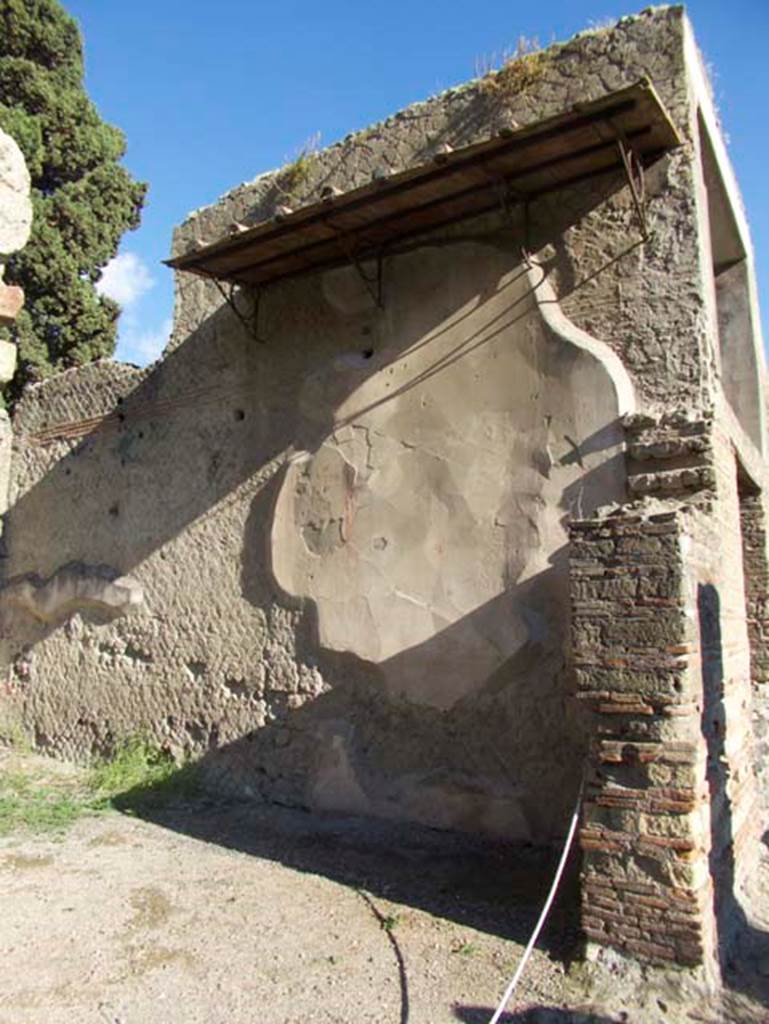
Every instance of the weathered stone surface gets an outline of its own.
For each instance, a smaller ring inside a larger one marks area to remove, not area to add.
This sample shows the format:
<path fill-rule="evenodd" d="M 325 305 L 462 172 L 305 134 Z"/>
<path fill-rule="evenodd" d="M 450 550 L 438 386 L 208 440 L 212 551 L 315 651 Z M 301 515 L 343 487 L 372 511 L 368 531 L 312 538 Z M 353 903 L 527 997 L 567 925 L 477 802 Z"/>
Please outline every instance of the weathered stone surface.
<path fill-rule="evenodd" d="M 289 593 L 316 603 L 320 644 L 332 650 L 347 651 L 378 665 L 389 693 L 445 709 L 478 691 L 489 677 L 534 641 L 547 651 L 563 643 L 553 616 L 543 617 L 539 609 L 562 606 L 562 581 L 546 567 L 567 540 L 561 523 L 564 509 L 587 508 L 624 493 L 624 480 L 616 473 L 618 397 L 601 362 L 548 330 L 526 276 L 508 270 L 509 258 L 503 250 L 465 244 L 404 257 L 390 275 L 388 321 L 371 338 L 372 354 L 345 353 L 306 378 L 297 400 L 302 415 L 327 430 L 312 449 L 292 456 L 277 499 L 271 533 L 271 562 L 278 583 Z M 468 291 L 482 293 L 495 285 L 483 305 L 467 304 L 420 338 L 417 326 L 438 281 L 461 278 Z M 352 270 L 328 274 L 323 286 L 344 315 L 354 301 L 369 304 Z M 580 454 L 578 439 L 602 436 L 600 448 Z M 513 307 L 516 319 L 500 330 Z M 579 486 L 579 501 L 568 497 Z"/>
<path fill-rule="evenodd" d="M 87 566 L 76 562 L 63 567 L 46 580 L 34 575 L 11 579 L 0 590 L 0 615 L 4 620 L 4 630 L 9 628 L 9 613 L 20 611 L 47 625 L 60 624 L 77 613 L 88 612 L 106 613 L 110 617 L 124 614 L 144 603 L 141 585 L 129 576 L 122 576 L 109 566 Z"/>
<path fill-rule="evenodd" d="M 23 248 L 29 237 L 32 220 L 32 209 L 30 195 L 30 176 L 22 154 L 16 142 L 7 134 L 0 129 L 0 264 L 2 257 Z"/>
<path fill-rule="evenodd" d="M 0 279 L 0 325 L 6 325 L 13 322 L 23 306 L 24 300 L 24 292 L 20 287 L 6 285 Z M 0 364 L 0 374 L 5 374 L 9 370 L 7 355 Z M 2 380 L 9 380 L 10 376 L 3 376 Z M 15 366 L 15 354 L 14 356 L 14 368 Z M 11 376 L 13 371 L 11 368 Z"/>

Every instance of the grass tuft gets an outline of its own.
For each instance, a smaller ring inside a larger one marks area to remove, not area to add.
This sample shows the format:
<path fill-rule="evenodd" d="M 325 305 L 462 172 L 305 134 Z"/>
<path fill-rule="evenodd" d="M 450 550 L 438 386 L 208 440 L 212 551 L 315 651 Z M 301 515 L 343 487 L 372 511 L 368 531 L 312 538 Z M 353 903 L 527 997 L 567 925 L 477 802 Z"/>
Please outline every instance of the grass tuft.
<path fill-rule="evenodd" d="M 141 737 L 130 737 L 119 746 L 112 757 L 96 762 L 86 774 L 69 777 L 46 777 L 40 768 L 0 767 L 0 837 L 18 831 L 37 832 L 61 832 L 81 817 L 100 814 L 115 810 L 130 814 L 140 814 L 143 810 L 156 809 L 169 803 L 194 798 L 200 791 L 197 767 L 191 764 L 177 765 L 168 754 Z"/>
<path fill-rule="evenodd" d="M 471 942 L 464 941 L 452 947 L 451 952 L 454 954 L 469 957 L 475 956 L 479 951 L 477 946 Z"/>
<path fill-rule="evenodd" d="M 276 183 L 280 192 L 290 202 L 297 202 L 300 194 L 308 186 L 316 164 L 320 138 L 320 134 L 316 132 L 301 148 L 295 158 L 282 169 Z"/>
<path fill-rule="evenodd" d="M 21 830 L 36 832 L 48 832 L 64 830 L 83 814 L 83 794 L 59 784 L 41 782 L 24 771 L 0 771 L 0 836 Z"/>
<path fill-rule="evenodd" d="M 501 99 L 510 99 L 517 95 L 524 93 L 539 80 L 549 63 L 550 57 L 546 50 L 541 49 L 537 40 L 521 36 L 514 51 L 503 54 L 501 67 L 484 69 L 481 81 L 482 90 Z"/>
<path fill-rule="evenodd" d="M 92 791 L 106 798 L 113 798 L 120 794 L 139 788 L 143 788 L 166 784 L 178 767 L 167 753 L 160 750 L 141 736 L 133 736 L 125 740 L 110 758 L 97 762 L 90 770 L 88 783 Z"/>

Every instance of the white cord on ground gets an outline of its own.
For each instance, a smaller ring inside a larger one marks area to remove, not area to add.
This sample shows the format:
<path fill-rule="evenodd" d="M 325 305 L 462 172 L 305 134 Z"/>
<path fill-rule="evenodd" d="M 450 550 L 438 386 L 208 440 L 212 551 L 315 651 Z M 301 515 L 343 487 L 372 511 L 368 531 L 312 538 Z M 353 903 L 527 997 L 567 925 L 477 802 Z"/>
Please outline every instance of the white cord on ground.
<path fill-rule="evenodd" d="M 534 930 L 530 938 L 518 967 L 499 1004 L 489 1024 L 496 1024 L 504 1011 L 530 957 L 546 919 L 554 899 L 565 867 L 578 824 L 584 786 L 584 778 L 577 797 L 574 811 L 562 854 L 548 896 Z"/>

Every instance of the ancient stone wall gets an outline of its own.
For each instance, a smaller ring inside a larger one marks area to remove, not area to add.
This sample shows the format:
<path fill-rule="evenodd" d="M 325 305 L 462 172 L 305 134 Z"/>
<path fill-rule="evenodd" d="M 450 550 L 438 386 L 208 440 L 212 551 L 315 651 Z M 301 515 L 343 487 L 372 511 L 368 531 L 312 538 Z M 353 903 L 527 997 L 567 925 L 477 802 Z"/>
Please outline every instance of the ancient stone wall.
<path fill-rule="evenodd" d="M 31 389 L 16 417 L 17 474 L 8 531 L 12 580 L 34 571 L 44 581 L 70 562 L 109 566 L 141 583 L 146 604 L 110 623 L 89 608 L 63 624 L 39 621 L 15 607 L 12 628 L 21 652 L 12 677 L 17 701 L 40 746 L 71 757 L 106 748 L 140 726 L 177 753 L 205 753 L 209 774 L 220 786 L 301 805 L 407 817 L 435 825 L 537 840 L 558 834 L 586 738 L 565 686 L 567 591 L 564 518 L 624 494 L 616 387 L 598 359 L 548 328 L 524 271 L 511 271 L 508 251 L 475 242 L 402 257 L 384 325 L 377 320 L 354 271 L 338 271 L 296 289 L 282 335 L 265 347 L 245 341 L 230 310 L 220 311 L 217 333 L 193 337 L 147 374 L 101 363 Z M 448 280 L 450 305 L 438 285 Z"/>
<path fill-rule="evenodd" d="M 621 810 L 592 796 L 599 833 L 609 811 L 628 816 L 628 849 L 661 851 L 650 881 L 682 897 L 696 918 L 703 896 L 692 878 L 660 875 L 686 850 L 648 838 L 668 826 L 706 860 L 705 745 L 699 732 L 695 580 L 717 588 L 729 645 L 724 669 L 734 681 L 726 714 L 734 773 L 728 788 L 735 837 L 751 803 L 746 732 L 738 728 L 748 675 L 745 605 L 739 549 L 713 539 L 726 530 L 739 548 L 739 500 L 729 437 L 714 433 L 712 412 L 719 388 L 711 263 L 703 257 L 701 178 L 695 146 L 663 156 L 646 174 L 648 239 L 642 245 L 634 204 L 621 174 L 608 174 L 418 239 L 383 259 L 384 304 L 380 310 L 353 267 L 275 284 L 256 297 L 237 292 L 231 308 L 214 282 L 178 275 L 174 333 L 166 358 L 144 372 L 104 361 L 28 389 L 16 413 L 12 508 L 6 517 L 5 604 L 0 593 L 0 624 L 13 652 L 4 701 L 41 748 L 66 757 L 107 751 L 138 728 L 176 754 L 199 756 L 218 788 L 291 804 L 410 819 L 515 839 L 547 841 L 562 834 L 590 738 L 590 720 L 573 696 L 569 662 L 568 520 L 593 520 L 599 506 L 651 494 L 685 500 L 710 491 L 716 513 L 676 513 L 651 542 L 646 520 L 627 522 L 637 557 L 659 557 L 658 546 L 675 548 L 659 586 L 682 587 L 689 618 L 674 601 L 660 618 L 672 645 L 691 645 L 690 667 L 676 674 L 685 652 L 663 652 L 646 670 L 609 664 L 644 647 L 644 630 L 657 626 L 648 613 L 576 623 L 577 652 L 596 647 L 621 682 L 586 690 L 622 696 L 620 712 L 597 711 L 609 731 L 633 720 L 638 760 L 615 769 L 641 779 L 632 804 Z M 646 77 L 652 81 L 686 142 L 693 141 L 697 116 L 685 60 L 685 25 L 678 7 L 624 19 L 613 29 L 588 33 L 523 64 L 526 82 L 513 90 L 503 78 L 471 83 L 416 106 L 303 162 L 236 189 L 176 232 L 174 252 L 222 238 L 235 224 L 272 217 L 278 205 L 314 202 L 323 188 L 347 189 L 428 160 L 442 144 L 456 147 L 527 124 Z M 669 960 L 703 956 L 709 940 L 699 919 L 681 932 Z M 620 538 L 597 535 L 594 559 L 599 577 Z M 637 406 L 641 417 L 630 423 L 626 465 L 620 416 Z M 680 551 L 688 536 L 701 566 L 695 574 Z M 624 733 L 602 735 L 610 765 Z M 686 714 L 677 720 L 682 678 L 688 693 Z M 656 945 L 655 934 L 625 935 L 624 940 Z M 669 422 L 659 412 L 678 404 L 687 410 Z M 650 714 L 645 685 L 662 687 Z"/>
<path fill-rule="evenodd" d="M 695 184 L 701 173 L 693 161 L 696 114 L 684 60 L 685 25 L 682 7 L 653 8 L 635 17 L 622 18 L 614 28 L 581 34 L 527 63 L 510 85 L 479 79 L 403 110 L 385 121 L 353 134 L 302 162 L 300 174 L 294 165 L 262 176 L 233 190 L 213 205 L 193 213 L 174 233 L 174 255 L 227 236 L 236 224 L 251 224 L 272 217 L 277 207 L 287 204 L 295 209 L 318 199 L 324 189 L 349 190 L 382 176 L 424 163 L 444 144 L 457 148 L 495 136 L 501 129 L 528 125 L 646 78 L 652 82 L 687 145 L 665 157 L 647 172 L 647 210 L 651 239 L 641 246 L 634 205 L 621 176 L 604 176 L 531 204 L 526 216 L 522 207 L 507 211 L 503 224 L 534 252 L 549 242 L 555 247 L 549 267 L 566 314 L 580 327 L 614 347 L 632 374 L 643 403 L 662 409 L 671 405 L 704 408 L 709 403 L 716 343 L 708 313 L 705 276 L 711 269 L 701 263 L 700 240 L 694 226 L 699 217 Z M 213 284 L 181 274 L 177 283 L 177 311 L 172 344 L 180 344 L 222 303 Z M 274 319 L 282 316 L 291 292 L 279 284 L 262 295 L 261 334 L 269 339 Z"/>

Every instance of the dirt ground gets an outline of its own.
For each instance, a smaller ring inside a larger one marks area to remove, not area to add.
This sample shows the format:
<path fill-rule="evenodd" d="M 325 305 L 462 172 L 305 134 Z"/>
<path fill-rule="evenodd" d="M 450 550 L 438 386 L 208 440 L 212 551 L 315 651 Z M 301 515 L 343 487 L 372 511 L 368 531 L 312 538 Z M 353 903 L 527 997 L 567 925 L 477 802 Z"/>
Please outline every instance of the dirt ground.
<path fill-rule="evenodd" d="M 294 810 L 198 798 L 163 808 L 149 820 L 114 812 L 82 818 L 60 835 L 11 834 L 0 840 L 0 1024 L 471 1024 L 486 1024 L 511 975 L 538 914 L 555 863 L 538 853 L 480 846 L 439 832 L 337 818 L 318 818 Z M 572 881 L 555 909 L 504 1022 L 663 1024 L 674 1020 L 767 1022 L 769 1000 L 755 979 L 739 978 L 722 1003 L 709 1002 L 695 985 L 676 979 L 652 979 L 626 967 L 580 963 Z"/>

